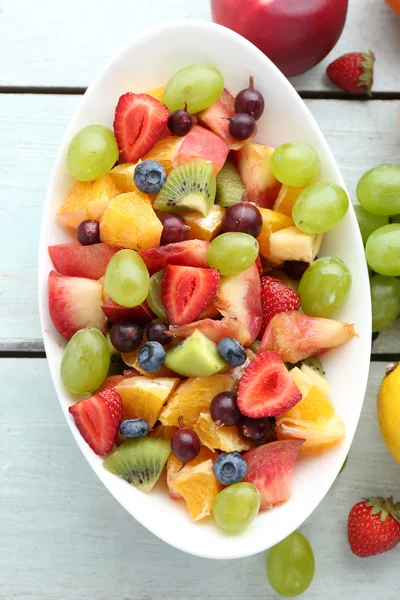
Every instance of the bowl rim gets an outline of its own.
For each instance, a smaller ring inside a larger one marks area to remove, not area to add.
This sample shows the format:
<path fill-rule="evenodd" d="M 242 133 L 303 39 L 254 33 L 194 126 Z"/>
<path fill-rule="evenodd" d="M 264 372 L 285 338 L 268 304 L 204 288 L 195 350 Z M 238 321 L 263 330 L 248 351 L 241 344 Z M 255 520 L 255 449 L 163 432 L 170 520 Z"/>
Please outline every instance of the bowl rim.
<path fill-rule="evenodd" d="M 38 281 L 38 294 L 41 329 L 46 355 L 49 353 L 50 343 L 46 334 L 45 323 L 45 313 L 47 309 L 47 287 L 41 284 L 42 271 L 45 267 L 47 276 L 48 270 L 43 264 L 48 250 L 44 243 L 46 227 L 46 214 L 52 204 L 52 189 L 59 176 L 59 166 L 63 152 L 70 140 L 72 132 L 76 129 L 75 122 L 81 110 L 83 99 L 90 98 L 97 84 L 109 70 L 130 49 L 150 41 L 154 37 L 170 29 L 191 28 L 204 35 L 213 30 L 217 31 L 222 40 L 228 38 L 255 54 L 264 61 L 266 70 L 272 70 L 279 79 L 285 93 L 287 93 L 303 112 L 314 126 L 314 132 L 325 150 L 330 164 L 336 172 L 336 178 L 347 192 L 345 183 L 330 147 L 314 117 L 294 87 L 268 57 L 249 41 L 237 33 L 223 26 L 208 21 L 191 19 L 180 19 L 164 22 L 154 26 L 136 35 L 120 47 L 99 70 L 83 95 L 77 107 L 70 118 L 54 159 L 43 206 L 39 240 Z M 207 552 L 196 550 L 185 538 L 170 536 L 159 532 L 156 527 L 152 527 L 151 521 L 139 518 L 119 493 L 111 491 L 103 475 L 98 471 L 89 447 L 80 435 L 72 420 L 66 418 L 69 427 L 80 449 L 94 472 L 112 495 L 132 517 L 157 537 L 172 546 L 186 553 L 205 558 L 218 559 L 235 559 L 254 555 L 264 551 L 271 546 L 262 541 L 262 536 L 254 535 L 254 543 L 250 550 L 239 552 L 213 553 L 212 549 Z M 279 537 L 282 539 L 303 524 L 322 501 L 335 481 L 333 477 L 331 484 L 317 501 L 310 502 L 307 510 L 302 512 L 301 518 L 294 519 L 296 526 L 291 525 L 286 534 Z M 364 359 L 359 361 L 363 366 L 364 385 L 360 391 L 365 396 L 370 362 L 371 344 L 371 335 L 369 335 L 369 341 L 363 349 Z M 370 299 L 367 266 L 363 280 L 365 285 L 363 299 L 371 315 L 371 303 Z M 57 378 L 53 365 L 48 361 L 52 381 L 62 410 L 64 401 L 58 392 Z M 354 433 L 357 428 L 363 404 L 361 401 L 359 412 L 355 419 Z M 349 210 L 352 215 L 352 219 L 356 220 L 354 210 L 350 201 Z M 347 449 L 354 439 L 354 434 L 350 444 L 346 436 Z M 369 326 L 370 334 L 373 327 Z"/>

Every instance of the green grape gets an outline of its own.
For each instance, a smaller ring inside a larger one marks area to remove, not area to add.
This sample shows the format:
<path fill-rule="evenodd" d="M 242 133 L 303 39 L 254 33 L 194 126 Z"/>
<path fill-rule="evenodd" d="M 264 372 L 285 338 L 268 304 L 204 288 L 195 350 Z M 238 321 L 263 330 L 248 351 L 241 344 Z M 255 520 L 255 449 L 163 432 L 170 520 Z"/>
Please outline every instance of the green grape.
<path fill-rule="evenodd" d="M 107 341 L 104 335 L 97 328 L 87 328 L 79 331 L 69 340 L 64 353 L 61 365 L 61 379 L 64 386 L 70 391 L 78 394 L 91 392 L 99 387 L 107 376 L 110 364 L 110 353 Z"/>
<path fill-rule="evenodd" d="M 114 133 L 109 129 L 100 125 L 90 125 L 80 130 L 73 138 L 69 145 L 67 163 L 69 172 L 79 180 L 84 181 L 88 181 L 96 179 L 102 176 L 112 168 L 118 159 L 119 152 Z"/>
<path fill-rule="evenodd" d="M 251 235 L 244 233 L 236 233 L 230 232 L 217 236 L 211 243 L 208 250 L 207 258 L 209 266 L 218 269 L 222 276 L 234 276 L 239 274 L 249 268 L 257 259 L 259 252 L 259 246 L 257 240 Z"/>
<path fill-rule="evenodd" d="M 296 226 L 302 231 L 309 234 L 318 234 L 323 233 L 331 229 L 344 217 L 347 212 L 349 204 L 349 200 L 347 194 L 343 188 L 335 183 L 325 182 L 319 182 L 311 185 L 301 192 L 293 206 L 292 216 Z"/>
<path fill-rule="evenodd" d="M 149 292 L 150 282 L 149 274 L 146 265 L 138 253 L 133 250 L 127 249 L 117 252 L 111 259 L 107 267 L 105 275 L 105 289 L 114 301 L 125 307 L 132 307 L 137 306 L 145 300 Z"/>
<path fill-rule="evenodd" d="M 161 284 L 164 274 L 163 270 L 153 274 L 150 279 L 150 285 L 149 292 L 147 298 L 147 302 L 150 308 L 154 314 L 163 319 L 167 320 L 167 316 L 161 295 Z"/>
<path fill-rule="evenodd" d="M 400 276 L 400 224 L 391 224 L 382 227 L 374 231 L 370 236 L 366 245 L 366 254 L 368 265 L 378 274 L 390 276 Z"/>
<path fill-rule="evenodd" d="M 258 514 L 260 506 L 260 495 L 256 487 L 250 483 L 242 482 L 230 486 L 221 491 L 215 498 L 212 509 L 212 514 L 217 526 L 221 528 L 224 532 L 236 534 L 241 532 L 248 527 Z"/>
<path fill-rule="evenodd" d="M 400 314 L 400 280 L 394 277 L 388 277 L 381 275 L 375 275 L 370 279 L 372 310 L 372 332 L 378 332 L 390 325 Z"/>
<path fill-rule="evenodd" d="M 224 88 L 224 81 L 220 71 L 216 68 L 210 65 L 200 63 L 190 65 L 177 72 L 168 82 L 163 93 L 162 99 L 162 103 L 166 105 L 170 113 L 178 109 L 184 108 L 185 102 L 187 105 L 187 110 L 193 114 L 199 112 L 212 105 L 220 96 Z"/>
<path fill-rule="evenodd" d="M 320 168 L 320 160 L 315 150 L 309 145 L 303 142 L 291 142 L 279 146 L 274 152 L 271 159 L 271 170 L 276 179 L 285 185 L 292 187 L 300 187 L 309 185 L 319 174 Z"/>
<path fill-rule="evenodd" d="M 270 584 L 277 593 L 283 596 L 292 597 L 300 595 L 306 591 L 310 585 L 313 579 L 315 570 L 315 563 L 313 551 L 307 539 L 302 533 L 296 531 L 269 550 L 267 558 L 267 576 Z"/>
<path fill-rule="evenodd" d="M 388 216 L 395 215 L 400 213 L 400 165 L 382 164 L 366 172 L 361 178 L 358 183 L 356 191 L 359 203 L 367 210 L 374 214 Z"/>
<path fill-rule="evenodd" d="M 360 205 L 355 205 L 354 208 L 364 245 L 366 244 L 369 237 L 375 230 L 390 223 L 387 216 L 376 215 L 366 210 Z"/>
<path fill-rule="evenodd" d="M 323 257 L 311 263 L 302 277 L 299 287 L 299 294 L 302 308 L 305 314 L 316 317 L 322 317 L 329 318 L 340 308 L 346 299 L 351 289 L 351 274 L 346 264 L 338 258 L 332 257 Z"/>

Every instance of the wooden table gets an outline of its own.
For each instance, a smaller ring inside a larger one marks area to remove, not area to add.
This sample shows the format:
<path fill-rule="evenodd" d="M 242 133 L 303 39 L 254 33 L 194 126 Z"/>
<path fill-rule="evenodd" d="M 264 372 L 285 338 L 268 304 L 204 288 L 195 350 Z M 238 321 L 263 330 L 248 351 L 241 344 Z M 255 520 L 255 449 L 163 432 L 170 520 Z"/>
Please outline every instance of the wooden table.
<path fill-rule="evenodd" d="M 84 90 L 107 58 L 132 35 L 155 23 L 176 18 L 210 18 L 207 0 L 154 0 L 145 4 L 138 0 L 120 0 L 113 4 L 91 0 L 70 0 L 65 4 L 52 0 L 3 0 L 0 11 L 0 176 L 1 180 L 0 373 L 2 388 L 0 399 L 0 600 L 209 600 L 218 598 L 256 600 L 275 597 L 265 578 L 265 554 L 240 561 L 215 562 L 194 558 L 168 547 L 137 524 L 108 493 L 83 459 L 64 422 L 48 371 L 41 339 L 36 296 L 36 259 L 42 203 L 53 159 L 64 130 Z M 400 162 L 400 141 L 396 130 L 400 95 L 400 22 L 380 0 L 351 0 L 346 30 L 331 57 L 293 82 L 315 116 L 333 150 L 353 198 L 357 181 L 364 171 L 382 162 Z M 346 541 L 346 518 L 352 503 L 369 494 L 400 496 L 400 470 L 386 450 L 376 427 L 375 398 L 387 362 L 400 357 L 399 321 L 374 341 L 369 385 L 364 408 L 347 467 L 326 498 L 303 527 L 315 550 L 316 578 L 304 598 L 315 600 L 369 600 L 373 598 L 398 600 L 400 584 L 398 568 L 399 550 L 375 559 L 361 560 L 352 556 Z M 375 91 L 372 101 L 348 99 L 324 80 L 324 68 L 330 59 L 346 51 L 372 49 L 377 55 Z"/>

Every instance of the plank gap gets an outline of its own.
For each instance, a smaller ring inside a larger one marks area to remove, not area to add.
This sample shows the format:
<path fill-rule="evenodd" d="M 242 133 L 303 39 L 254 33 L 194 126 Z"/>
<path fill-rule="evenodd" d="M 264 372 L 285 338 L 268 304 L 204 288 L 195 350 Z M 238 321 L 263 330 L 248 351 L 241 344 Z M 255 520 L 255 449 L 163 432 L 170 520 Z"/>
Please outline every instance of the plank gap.
<path fill-rule="evenodd" d="M 21 358 L 46 359 L 46 353 L 43 351 L 11 351 L 13 350 L 5 351 L 0 351 L 0 358 Z"/>
<path fill-rule="evenodd" d="M 399 362 L 400 360 L 400 353 L 388 353 L 376 354 L 372 353 L 371 356 L 371 362 Z"/>

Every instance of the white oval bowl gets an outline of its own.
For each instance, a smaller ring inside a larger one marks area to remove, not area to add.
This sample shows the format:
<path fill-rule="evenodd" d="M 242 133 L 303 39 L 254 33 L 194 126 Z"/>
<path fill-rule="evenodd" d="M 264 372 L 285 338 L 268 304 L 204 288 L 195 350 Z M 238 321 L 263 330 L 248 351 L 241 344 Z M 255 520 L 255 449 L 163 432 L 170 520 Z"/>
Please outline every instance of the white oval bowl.
<path fill-rule="evenodd" d="M 188 553 L 208 558 L 229 559 L 249 556 L 270 548 L 299 527 L 319 504 L 335 480 L 349 450 L 361 412 L 369 369 L 371 341 L 371 313 L 369 283 L 363 246 L 354 212 L 351 207 L 342 222 L 325 236 L 320 255 L 333 255 L 345 261 L 352 273 L 353 282 L 350 296 L 336 318 L 354 323 L 359 337 L 342 347 L 326 354 L 323 361 L 332 390 L 332 400 L 346 426 L 346 438 L 344 442 L 323 453 L 300 459 L 296 465 L 291 499 L 281 506 L 260 514 L 249 528 L 239 536 L 225 536 L 212 521 L 192 524 L 183 502 L 172 501 L 161 484 L 147 496 L 103 468 L 101 458 L 95 455 L 80 435 L 67 408 L 77 399 L 63 388 L 59 372 L 65 342 L 55 329 L 49 316 L 47 294 L 47 276 L 52 267 L 47 250 L 49 245 L 71 241 L 71 236 L 56 222 L 55 215 L 74 181 L 66 170 L 68 143 L 79 129 L 89 124 L 98 123 L 112 128 L 114 112 L 119 96 L 127 91 L 142 92 L 164 85 L 176 71 L 192 63 L 202 62 L 215 65 L 224 76 L 226 87 L 234 93 L 246 86 L 250 74 L 255 76 L 255 80 L 266 101 L 266 110 L 258 125 L 257 141 L 273 147 L 294 140 L 304 140 L 318 151 L 322 164 L 321 178 L 345 185 L 329 146 L 309 110 L 288 81 L 266 56 L 241 36 L 223 27 L 203 21 L 175 21 L 158 26 L 136 37 L 113 57 L 90 85 L 68 127 L 55 161 L 45 203 L 40 240 L 38 281 L 40 312 L 43 336 L 50 371 L 63 412 L 78 445 L 94 471 L 110 492 L 133 517 L 162 540 Z"/>

